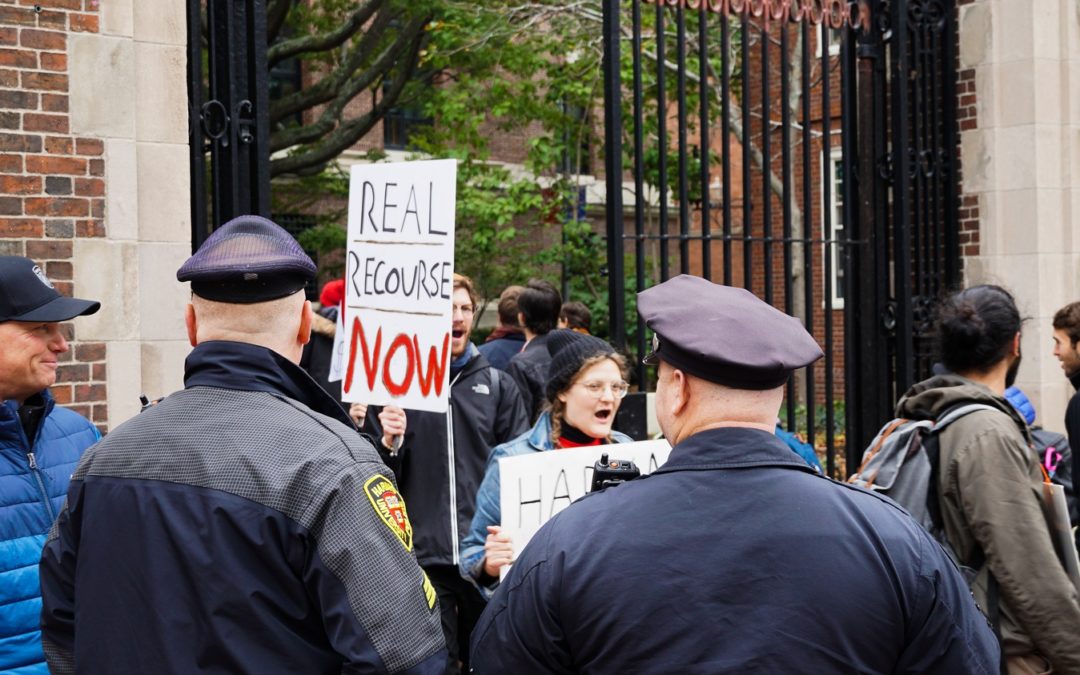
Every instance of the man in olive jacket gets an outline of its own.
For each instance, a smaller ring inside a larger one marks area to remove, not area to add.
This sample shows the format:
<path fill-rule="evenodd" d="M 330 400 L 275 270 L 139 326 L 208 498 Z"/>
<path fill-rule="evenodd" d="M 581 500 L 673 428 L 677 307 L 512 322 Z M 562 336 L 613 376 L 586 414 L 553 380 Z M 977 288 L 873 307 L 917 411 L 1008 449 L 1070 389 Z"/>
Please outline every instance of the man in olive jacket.
<path fill-rule="evenodd" d="M 940 454 L 939 489 L 941 512 L 946 536 L 962 563 L 979 569 L 972 588 L 981 607 L 992 612 L 988 598 L 989 573 L 993 572 L 1000 590 L 1000 630 L 1005 656 L 1041 653 L 1053 664 L 1056 672 L 1080 673 L 1080 606 L 1075 589 L 1056 554 L 1041 505 L 1043 475 L 1028 446 L 1030 438 L 1026 423 L 1008 401 L 985 386 L 957 374 L 938 375 L 914 386 L 897 405 L 897 417 L 916 419 L 938 418 L 945 410 L 967 403 L 985 404 L 995 409 L 970 412 L 942 430 L 939 440 Z"/>

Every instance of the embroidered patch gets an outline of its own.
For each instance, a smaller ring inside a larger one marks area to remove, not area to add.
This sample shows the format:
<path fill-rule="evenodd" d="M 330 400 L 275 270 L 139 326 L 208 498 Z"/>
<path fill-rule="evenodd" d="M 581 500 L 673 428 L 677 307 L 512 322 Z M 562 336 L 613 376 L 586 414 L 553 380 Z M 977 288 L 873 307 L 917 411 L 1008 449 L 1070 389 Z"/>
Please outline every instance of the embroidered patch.
<path fill-rule="evenodd" d="M 435 608 L 437 595 L 433 585 L 425 571 L 421 570 L 422 572 L 423 580 L 422 587 L 429 610 L 429 612 L 433 612 Z"/>
<path fill-rule="evenodd" d="M 391 481 L 380 475 L 376 475 L 365 482 L 364 489 L 374 509 L 380 518 L 399 539 L 407 551 L 411 551 L 413 542 L 413 532 L 404 501 Z"/>
<path fill-rule="evenodd" d="M 46 286 L 51 289 L 55 288 L 38 265 L 33 265 L 32 271 L 42 283 Z"/>

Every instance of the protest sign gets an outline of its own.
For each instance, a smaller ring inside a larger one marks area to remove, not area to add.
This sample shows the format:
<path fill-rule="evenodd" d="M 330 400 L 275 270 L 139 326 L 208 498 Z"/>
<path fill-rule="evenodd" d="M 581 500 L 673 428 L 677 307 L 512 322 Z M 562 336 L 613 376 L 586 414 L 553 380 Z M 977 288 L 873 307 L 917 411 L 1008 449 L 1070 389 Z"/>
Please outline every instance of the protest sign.
<path fill-rule="evenodd" d="M 515 555 L 520 552 L 540 527 L 552 517 L 586 493 L 591 482 L 593 466 L 605 452 L 612 459 L 634 461 L 642 474 L 649 474 L 666 461 L 671 449 L 667 441 L 659 440 L 557 450 L 499 459 L 501 524 L 504 533 L 511 534 Z"/>
<path fill-rule="evenodd" d="M 355 165 L 351 168 L 346 269 L 346 298 L 342 324 L 344 328 L 343 400 L 439 412 L 447 410 L 452 312 L 456 160 L 435 160 L 384 164 Z"/>

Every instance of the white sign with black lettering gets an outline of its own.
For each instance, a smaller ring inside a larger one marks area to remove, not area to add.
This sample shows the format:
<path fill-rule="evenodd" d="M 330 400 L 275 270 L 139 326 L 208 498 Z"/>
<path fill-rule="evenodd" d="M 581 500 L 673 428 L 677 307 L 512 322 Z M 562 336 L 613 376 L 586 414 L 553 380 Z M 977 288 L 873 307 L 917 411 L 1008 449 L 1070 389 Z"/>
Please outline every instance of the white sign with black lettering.
<path fill-rule="evenodd" d="M 606 453 L 612 459 L 633 461 L 643 475 L 652 472 L 667 460 L 671 447 L 665 439 L 647 441 L 549 451 L 500 459 L 500 502 L 503 533 L 510 533 L 516 557 L 540 527 L 575 500 L 585 495 L 591 483 L 594 464 Z"/>
<path fill-rule="evenodd" d="M 345 401 L 382 405 L 391 404 L 411 409 L 444 412 L 447 408 L 452 317 L 456 175 L 456 160 L 436 160 L 381 164 L 353 165 L 350 178 L 345 308 L 339 330 L 343 330 L 342 393 Z"/>

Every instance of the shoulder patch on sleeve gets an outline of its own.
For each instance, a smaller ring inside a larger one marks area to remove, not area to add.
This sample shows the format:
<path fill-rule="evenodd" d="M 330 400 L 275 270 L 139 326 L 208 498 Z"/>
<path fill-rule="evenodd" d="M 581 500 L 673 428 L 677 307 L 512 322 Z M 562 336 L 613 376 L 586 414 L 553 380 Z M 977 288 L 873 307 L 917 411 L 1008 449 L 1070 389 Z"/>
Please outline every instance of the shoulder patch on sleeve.
<path fill-rule="evenodd" d="M 376 474 L 364 483 L 364 491 L 378 516 L 401 542 L 407 551 L 411 551 L 413 544 L 413 530 L 407 514 L 405 503 L 392 481 L 381 475 Z"/>

